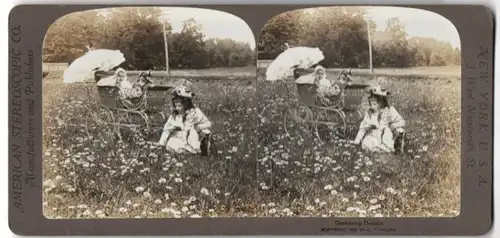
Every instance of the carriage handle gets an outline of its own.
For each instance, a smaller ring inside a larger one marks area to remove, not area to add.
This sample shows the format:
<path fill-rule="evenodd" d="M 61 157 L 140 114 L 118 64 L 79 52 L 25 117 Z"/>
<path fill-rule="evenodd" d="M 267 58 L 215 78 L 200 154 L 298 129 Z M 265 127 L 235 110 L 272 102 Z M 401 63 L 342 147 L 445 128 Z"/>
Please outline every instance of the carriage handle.
<path fill-rule="evenodd" d="M 92 93 L 90 87 L 89 88 L 87 84 L 86 87 L 87 85 L 86 90 L 88 102 L 87 101 L 86 105 L 90 111 L 91 109 L 92 111 L 93 106 L 92 105 Z"/>

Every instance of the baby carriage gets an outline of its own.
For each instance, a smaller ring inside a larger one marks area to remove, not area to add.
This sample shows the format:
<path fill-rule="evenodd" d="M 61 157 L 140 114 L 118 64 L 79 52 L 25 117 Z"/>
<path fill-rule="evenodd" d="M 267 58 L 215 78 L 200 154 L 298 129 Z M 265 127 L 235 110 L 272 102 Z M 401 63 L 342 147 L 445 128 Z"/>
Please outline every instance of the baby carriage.
<path fill-rule="evenodd" d="M 300 133 L 305 125 L 313 129 L 315 135 L 318 140 L 323 143 L 331 142 L 332 140 L 345 139 L 352 136 L 353 131 L 362 115 L 361 110 L 363 100 L 366 95 L 366 89 L 371 85 L 365 84 L 352 83 L 350 70 L 341 70 L 335 81 L 335 85 L 338 92 L 335 96 L 327 98 L 318 95 L 318 89 L 317 85 L 313 83 L 313 68 L 297 68 L 293 70 L 293 76 L 295 80 L 297 99 L 296 103 L 286 111 L 284 118 L 284 130 L 289 138 L 301 137 Z"/>
<path fill-rule="evenodd" d="M 145 143 L 154 132 L 160 134 L 169 114 L 171 91 L 177 85 L 184 83 L 181 79 L 159 73 L 154 74 L 150 71 L 126 71 L 121 69 L 113 70 L 127 60 L 119 50 L 101 49 L 92 49 L 71 63 L 64 73 L 63 78 L 63 83 L 83 83 L 86 87 L 90 101 L 87 105 L 87 114 L 81 116 L 84 121 L 84 129 L 88 138 L 92 141 L 106 144 L 116 139 L 123 142 L 127 139 L 130 144 Z M 131 98 L 123 97 L 123 89 L 115 76 L 120 70 L 124 75 L 119 79 L 122 83 L 124 77 L 131 85 L 139 87 L 141 93 Z M 92 92 L 96 88 L 98 92 L 97 101 Z"/>
<path fill-rule="evenodd" d="M 166 121 L 168 112 L 165 109 L 169 95 L 168 91 L 174 87 L 173 82 L 167 82 L 167 80 L 153 80 L 152 72 L 127 72 L 127 80 L 136 78 L 132 83 L 141 85 L 141 94 L 134 98 L 124 98 L 119 95 L 120 88 L 113 83 L 109 84 L 99 84 L 100 81 L 114 76 L 114 71 L 97 71 L 94 76 L 95 82 L 98 83 L 97 88 L 99 100 L 97 104 L 89 110 L 85 122 L 85 129 L 89 138 L 108 139 L 116 137 L 121 141 L 127 140 L 131 142 L 138 142 L 146 139 L 154 132 L 160 130 Z"/>
<path fill-rule="evenodd" d="M 159 137 L 170 113 L 170 99 L 172 96 L 172 91 L 175 87 L 184 83 L 183 79 L 166 76 L 159 76 L 153 77 L 152 72 L 127 72 L 127 80 L 131 78 L 136 80 L 131 83 L 141 85 L 141 94 L 133 98 L 123 98 L 120 94 L 120 88 L 115 85 L 99 85 L 99 81 L 107 77 L 113 77 L 114 72 L 95 72 L 95 81 L 98 82 L 97 88 L 99 96 L 99 102 L 96 107 L 89 111 L 86 120 L 85 128 L 89 138 L 102 138 L 111 139 L 116 138 L 120 141 L 124 141 L 135 144 L 140 143 L 145 143 L 151 136 L 156 135 Z M 202 155 L 206 156 L 211 151 L 212 135 L 210 133 L 201 139 L 201 145 Z"/>

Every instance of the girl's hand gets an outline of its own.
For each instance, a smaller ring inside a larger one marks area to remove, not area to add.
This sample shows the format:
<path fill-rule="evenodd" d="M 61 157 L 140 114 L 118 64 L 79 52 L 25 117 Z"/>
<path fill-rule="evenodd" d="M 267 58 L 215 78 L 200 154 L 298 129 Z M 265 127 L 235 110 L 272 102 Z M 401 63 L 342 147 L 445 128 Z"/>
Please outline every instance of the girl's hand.
<path fill-rule="evenodd" d="M 166 145 L 163 145 L 160 143 L 156 141 L 154 142 L 148 142 L 148 144 L 151 144 L 149 145 L 159 147 L 163 147 Z"/>
<path fill-rule="evenodd" d="M 200 139 L 204 139 L 206 137 L 210 134 L 210 132 L 205 130 L 202 130 L 198 133 L 200 133 Z"/>
<path fill-rule="evenodd" d="M 355 140 L 350 140 L 349 143 L 351 144 L 358 145 L 361 143 L 359 141 Z"/>
<path fill-rule="evenodd" d="M 182 130 L 182 126 L 180 124 L 176 123 L 172 125 L 172 130 Z"/>
<path fill-rule="evenodd" d="M 211 133 L 210 130 L 206 129 L 202 129 L 200 132 L 204 135 L 207 135 Z"/>

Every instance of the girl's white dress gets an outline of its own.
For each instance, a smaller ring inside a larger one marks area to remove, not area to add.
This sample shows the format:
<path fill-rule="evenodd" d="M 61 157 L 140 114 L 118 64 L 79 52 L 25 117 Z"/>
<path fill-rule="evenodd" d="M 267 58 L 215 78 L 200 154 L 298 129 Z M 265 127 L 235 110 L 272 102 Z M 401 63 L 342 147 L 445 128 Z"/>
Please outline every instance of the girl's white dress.
<path fill-rule="evenodd" d="M 209 134 L 212 123 L 210 121 L 199 108 L 194 108 L 186 111 L 185 120 L 183 119 L 184 115 L 171 115 L 168 119 L 164 127 L 163 132 L 159 141 L 159 145 L 166 146 L 167 151 L 175 153 L 187 153 L 196 154 L 201 152 L 200 147 L 201 146 L 199 133 Z"/>
<path fill-rule="evenodd" d="M 388 107 L 381 109 L 380 113 L 375 113 L 367 112 L 364 117 L 354 142 L 358 143 L 361 142 L 362 149 L 371 152 L 391 153 L 395 151 L 394 144 L 394 132 L 397 130 L 402 130 L 405 125 L 405 121 L 394 107 Z"/>

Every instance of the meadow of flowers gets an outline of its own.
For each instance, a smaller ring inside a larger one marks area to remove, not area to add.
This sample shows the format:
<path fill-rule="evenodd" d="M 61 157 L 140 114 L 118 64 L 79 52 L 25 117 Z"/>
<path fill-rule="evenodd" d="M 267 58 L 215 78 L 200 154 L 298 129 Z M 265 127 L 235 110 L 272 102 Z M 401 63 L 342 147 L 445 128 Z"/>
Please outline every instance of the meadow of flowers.
<path fill-rule="evenodd" d="M 194 217 L 258 217 L 263 216 L 286 217 L 314 216 L 325 217 L 335 216 L 384 217 L 433 216 L 456 216 L 460 211 L 460 80 L 456 78 L 418 78 L 400 77 L 387 79 L 387 86 L 394 93 L 391 102 L 407 120 L 407 147 L 404 156 L 381 156 L 366 154 L 342 138 L 322 145 L 305 126 L 300 137 L 290 138 L 285 136 L 283 125 L 284 109 L 294 107 L 297 98 L 293 90 L 285 90 L 283 82 L 264 82 L 251 77 L 241 76 L 230 80 L 210 79 L 196 80 L 193 85 L 197 94 L 196 103 L 214 123 L 213 134 L 215 144 L 211 155 L 207 157 L 170 155 L 153 143 L 157 140 L 157 134 L 146 140 L 128 143 L 101 136 L 87 137 L 83 119 L 89 112 L 89 106 L 99 102 L 96 94 L 87 95 L 86 86 L 62 84 L 58 78 L 44 80 L 44 155 L 43 159 L 44 189 L 44 214 L 50 218 L 121 218 Z M 348 126 L 355 132 L 357 120 L 351 119 Z M 102 128 L 90 128 L 97 134 Z"/>

